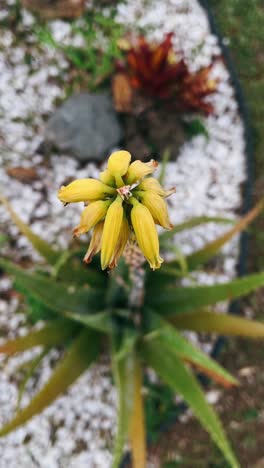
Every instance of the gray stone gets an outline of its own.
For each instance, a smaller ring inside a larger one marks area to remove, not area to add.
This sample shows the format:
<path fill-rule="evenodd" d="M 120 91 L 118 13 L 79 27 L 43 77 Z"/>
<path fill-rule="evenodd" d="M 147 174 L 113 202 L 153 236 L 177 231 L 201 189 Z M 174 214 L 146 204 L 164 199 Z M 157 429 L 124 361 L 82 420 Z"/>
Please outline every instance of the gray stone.
<path fill-rule="evenodd" d="M 60 150 L 74 156 L 80 161 L 101 160 L 105 159 L 106 153 L 118 144 L 121 138 L 122 132 L 110 96 L 105 94 L 97 94 L 81 93 L 72 96 L 58 109 L 55 112 L 48 122 L 45 133 L 45 141 L 55 146 Z"/>

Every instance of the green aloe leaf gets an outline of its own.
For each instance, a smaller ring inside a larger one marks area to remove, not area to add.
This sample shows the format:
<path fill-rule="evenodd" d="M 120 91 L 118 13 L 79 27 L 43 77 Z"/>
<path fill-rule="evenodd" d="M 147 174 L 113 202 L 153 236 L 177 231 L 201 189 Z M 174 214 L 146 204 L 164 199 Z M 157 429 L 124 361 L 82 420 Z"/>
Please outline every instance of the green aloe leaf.
<path fill-rule="evenodd" d="M 174 354 L 179 358 L 190 363 L 207 375 L 226 387 L 230 387 L 238 384 L 238 381 L 232 376 L 215 361 L 193 345 L 186 339 L 172 326 L 157 316 L 158 315 L 151 314 L 151 327 L 155 330 L 144 337 L 144 341 L 155 339 L 156 335 L 159 336 L 159 342 L 162 342 L 169 352 Z"/>
<path fill-rule="evenodd" d="M 105 285 L 105 280 L 104 275 L 84 265 L 82 265 L 73 258 L 72 252 L 66 251 L 59 251 L 52 248 L 48 243 L 33 232 L 27 224 L 25 224 L 15 212 L 9 202 L 4 196 L 0 194 L 0 203 L 4 204 L 12 219 L 19 229 L 31 243 L 38 252 L 50 265 L 54 266 L 54 272 L 64 281 L 72 281 L 73 277 L 76 283 L 81 284 L 87 284 L 99 287 Z M 68 257 L 70 261 L 67 261 Z"/>
<path fill-rule="evenodd" d="M 76 334 L 79 328 L 79 326 L 73 322 L 63 319 L 58 319 L 60 320 L 55 320 L 42 328 L 38 330 L 34 330 L 30 332 L 26 335 L 8 341 L 0 346 L 0 353 L 4 353 L 10 355 L 18 352 L 22 352 L 37 346 L 51 347 L 60 345 L 66 342 Z"/>
<path fill-rule="evenodd" d="M 112 468 L 119 468 L 122 457 L 124 446 L 127 441 L 128 437 L 129 424 L 133 407 L 134 383 L 133 377 L 135 364 L 134 363 L 134 352 L 135 336 L 130 337 L 129 333 L 122 341 L 120 346 L 113 345 L 112 362 L 113 372 L 116 386 L 118 390 L 118 424 L 114 450 Z"/>
<path fill-rule="evenodd" d="M 224 335 L 229 335 L 246 337 L 255 339 L 260 338 L 264 338 L 264 323 L 259 322 L 254 320 L 250 320 L 229 314 L 223 314 L 206 311 L 198 311 L 193 313 L 183 314 L 178 314 L 170 318 L 170 322 L 178 328 L 186 330 L 191 330 L 199 332 L 205 332 L 218 333 Z"/>
<path fill-rule="evenodd" d="M 75 313 L 80 315 L 92 313 L 99 308 L 102 303 L 103 297 L 99 290 L 95 291 L 90 288 L 80 287 L 76 288 L 66 284 L 57 283 L 51 278 L 45 277 L 39 274 L 27 272 L 14 264 L 4 259 L 0 259 L 0 266 L 11 275 L 15 277 L 16 283 L 24 290 L 26 290 L 43 304 L 55 311 L 65 316 L 70 313 L 72 319 Z"/>
<path fill-rule="evenodd" d="M 205 247 L 201 249 L 186 257 L 187 262 L 189 271 L 193 270 L 195 269 L 209 260 L 219 252 L 222 247 L 236 235 L 248 227 L 248 226 L 260 213 L 263 209 L 264 205 L 264 201 L 262 199 L 258 204 L 236 223 L 234 227 L 213 241 L 208 243 Z"/>
<path fill-rule="evenodd" d="M 17 215 L 8 201 L 4 196 L 0 194 L 0 202 L 5 206 L 11 217 L 13 221 L 19 229 L 27 238 L 42 257 L 46 259 L 49 264 L 54 265 L 59 259 L 62 253 L 61 251 L 57 251 L 51 247 L 48 243 L 37 235 L 33 233 L 29 226 L 22 221 L 18 215 Z"/>
<path fill-rule="evenodd" d="M 177 277 L 186 277 L 188 274 L 188 265 L 186 259 L 186 257 L 178 246 L 174 244 L 170 245 L 172 244 L 168 245 L 166 250 L 167 250 L 175 255 L 175 258 L 178 263 L 180 270 L 174 268 L 172 273 L 172 268 L 168 267 L 165 266 L 165 274 L 168 273 L 168 269 L 170 274 L 173 273 Z"/>
<path fill-rule="evenodd" d="M 0 430 L 0 436 L 3 436 L 14 430 L 25 423 L 34 416 L 39 413 L 56 399 L 60 395 L 65 392 L 70 385 L 86 370 L 97 357 L 99 352 L 99 340 L 97 334 L 85 328 L 67 351 L 62 361 L 58 364 L 49 380 L 39 392 L 34 396 L 29 405 L 17 413 L 17 415 Z"/>
<path fill-rule="evenodd" d="M 164 288 L 157 294 L 148 294 L 146 298 L 146 304 L 151 306 L 159 311 L 163 317 L 169 317 L 176 314 L 192 312 L 203 307 L 215 304 L 221 301 L 228 301 L 247 294 L 264 285 L 264 273 L 250 275 L 225 283 L 209 286 L 183 287 L 174 287 Z"/>
<path fill-rule="evenodd" d="M 195 227 L 199 226 L 203 224 L 211 223 L 230 224 L 234 222 L 233 220 L 225 218 L 220 217 L 216 217 L 198 216 L 200 217 L 195 217 L 185 222 L 176 225 L 169 231 L 162 233 L 159 237 L 160 241 L 162 244 L 172 238 L 176 234 L 185 230 L 191 229 Z"/>
<path fill-rule="evenodd" d="M 23 379 L 20 385 L 19 386 L 19 390 L 17 402 L 16 411 L 17 412 L 20 408 L 21 401 L 25 391 L 27 383 L 31 378 L 40 364 L 44 357 L 48 354 L 49 350 L 49 348 L 45 348 L 40 354 L 33 359 L 32 359 L 30 363 L 27 363 L 27 370 Z"/>
<path fill-rule="evenodd" d="M 155 339 L 143 342 L 141 348 L 141 353 L 149 366 L 153 368 L 161 378 L 165 382 L 175 391 L 179 393 L 188 404 L 205 429 L 207 430 L 216 444 L 223 453 L 232 468 L 238 468 L 239 464 L 235 456 L 225 435 L 221 422 L 211 406 L 208 403 L 199 384 L 189 369 L 183 364 L 182 360 L 169 350 L 164 344 L 161 338 L 158 335 Z"/>
<path fill-rule="evenodd" d="M 171 152 L 170 148 L 165 148 L 165 149 L 162 156 L 161 168 L 158 180 L 162 186 L 164 182 L 167 165 L 170 160 L 171 156 Z"/>
<path fill-rule="evenodd" d="M 101 332 L 110 333 L 112 329 L 112 327 L 111 310 L 106 310 L 102 312 L 97 312 L 93 314 L 89 313 L 90 314 L 80 314 L 68 312 L 65 312 L 65 317 L 67 317 L 82 324 L 97 330 Z"/>
<path fill-rule="evenodd" d="M 58 261 L 54 266 L 52 272 L 52 276 L 60 281 L 72 283 L 74 278 L 74 283 L 77 285 L 88 285 L 92 287 L 103 287 L 106 285 L 106 281 L 107 277 L 101 270 L 89 267 L 85 264 L 83 262 L 80 256 L 84 257 L 83 249 L 79 249 L 77 250 L 71 250 L 63 252 Z"/>

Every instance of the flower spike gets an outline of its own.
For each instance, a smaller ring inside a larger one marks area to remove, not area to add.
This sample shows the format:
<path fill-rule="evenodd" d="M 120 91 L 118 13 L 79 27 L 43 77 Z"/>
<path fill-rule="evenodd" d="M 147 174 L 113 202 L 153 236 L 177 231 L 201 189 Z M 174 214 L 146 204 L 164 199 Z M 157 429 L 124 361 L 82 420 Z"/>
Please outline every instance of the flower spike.
<path fill-rule="evenodd" d="M 146 163 L 139 161 L 131 162 L 131 153 L 123 150 L 112 153 L 109 158 L 107 168 L 99 174 L 100 181 L 90 178 L 72 181 L 67 187 L 61 187 L 58 193 L 59 199 L 65 204 L 82 201 L 86 205 L 82 213 L 79 225 L 73 231 L 74 236 L 79 236 L 86 233 L 93 228 L 91 239 L 88 249 L 83 259 L 85 263 L 90 263 L 94 255 L 101 251 L 101 266 L 103 270 L 116 267 L 120 258 L 133 242 L 137 242 L 139 247 L 153 270 L 159 268 L 163 260 L 159 254 L 159 242 L 155 224 L 159 224 L 166 229 L 171 229 L 172 226 L 170 222 L 166 204 L 164 199 L 176 190 L 164 190 L 158 181 L 152 177 L 146 177 L 153 173 L 159 163 L 153 160 Z"/>

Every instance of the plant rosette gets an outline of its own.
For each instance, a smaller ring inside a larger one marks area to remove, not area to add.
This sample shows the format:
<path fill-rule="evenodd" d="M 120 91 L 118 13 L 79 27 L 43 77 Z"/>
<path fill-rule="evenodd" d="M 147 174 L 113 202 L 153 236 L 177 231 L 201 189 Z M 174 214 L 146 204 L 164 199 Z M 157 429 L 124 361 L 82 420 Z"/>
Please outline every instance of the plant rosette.
<path fill-rule="evenodd" d="M 1 200 L 18 227 L 50 265 L 49 271 L 28 272 L 6 259 L 0 259 L 0 266 L 15 279 L 15 284 L 37 311 L 41 326 L 0 346 L 0 352 L 9 355 L 41 346 L 43 350 L 33 362 L 30 376 L 48 351 L 57 346 L 64 347 L 64 353 L 58 361 L 50 378 L 25 407 L 21 408 L 0 430 L 0 435 L 4 436 L 22 425 L 49 405 L 106 351 L 110 355 L 114 380 L 118 392 L 117 429 L 112 466 L 119 467 L 125 445 L 129 440 L 134 468 L 146 467 L 146 436 L 142 377 L 145 367 L 152 368 L 162 381 L 186 401 L 232 467 L 238 467 L 239 463 L 227 439 L 219 418 L 207 401 L 192 369 L 197 369 L 225 387 L 237 386 L 239 382 L 215 361 L 185 338 L 181 331 L 190 330 L 260 338 L 264 338 L 264 325 L 258 322 L 214 312 L 218 302 L 242 296 L 264 285 L 264 273 L 255 274 L 221 284 L 188 286 L 182 286 L 181 280 L 202 266 L 218 253 L 224 244 L 246 227 L 263 210 L 264 204 L 262 200 L 226 233 L 185 258 L 184 263 L 177 257 L 162 265 L 159 249 L 160 240 L 165 244 L 174 233 L 192 227 L 191 222 L 172 227 L 164 198 L 175 191 L 166 191 L 152 175 L 156 165 L 136 161 L 130 164 L 131 156 L 127 151 L 118 151 L 109 157 L 107 169 L 99 175 L 101 180 L 91 179 L 76 180 L 59 190 L 58 195 L 63 204 L 85 201 L 85 206 L 80 223 L 73 231 L 74 235 L 79 235 L 93 228 L 93 234 L 84 261 L 89 263 L 93 255 L 101 251 L 101 269 L 95 261 L 85 268 L 77 261 L 81 252 L 56 250 L 35 234 L 17 215 L 2 195 Z M 170 230 L 158 238 L 155 224 L 159 224 Z M 140 266 L 135 264 L 135 250 L 140 258 Z M 103 271 L 108 267 L 113 268 L 109 275 Z M 146 264 L 143 255 L 151 267 Z"/>

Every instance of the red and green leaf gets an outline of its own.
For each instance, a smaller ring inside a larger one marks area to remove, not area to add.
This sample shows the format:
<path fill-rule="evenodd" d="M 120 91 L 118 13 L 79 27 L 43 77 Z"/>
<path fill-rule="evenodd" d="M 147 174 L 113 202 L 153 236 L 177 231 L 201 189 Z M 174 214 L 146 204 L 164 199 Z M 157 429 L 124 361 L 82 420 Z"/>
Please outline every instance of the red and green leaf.
<path fill-rule="evenodd" d="M 158 342 L 163 344 L 163 345 L 168 351 L 184 361 L 189 363 L 222 385 L 227 388 L 238 384 L 238 381 L 216 362 L 206 354 L 192 344 L 177 331 L 174 327 L 158 317 L 156 314 L 151 314 L 149 317 L 151 321 L 150 325 L 153 331 L 144 336 L 144 341 L 153 340 L 155 341 L 158 336 Z"/>
<path fill-rule="evenodd" d="M 51 404 L 56 398 L 66 391 L 71 384 L 76 381 L 79 376 L 95 361 L 99 353 L 99 339 L 97 334 L 85 328 L 73 342 L 67 351 L 64 357 L 56 367 L 52 375 L 49 380 L 40 391 L 36 394 L 28 405 L 17 413 L 14 418 L 0 429 L 0 436 L 3 436 L 16 429 L 25 423 L 34 416 L 40 413 L 45 408 Z"/>
<path fill-rule="evenodd" d="M 65 343 L 70 339 L 75 336 L 79 329 L 79 326 L 73 322 L 59 319 L 60 320 L 55 320 L 38 330 L 34 330 L 30 332 L 26 335 L 8 341 L 0 346 L 0 353 L 4 353 L 10 355 L 18 352 L 22 352 L 38 346 L 52 347 L 61 345 Z"/>
<path fill-rule="evenodd" d="M 256 339 L 264 338 L 264 323 L 253 320 L 249 320 L 244 318 L 229 314 L 221 314 L 202 310 L 186 314 L 177 314 L 170 318 L 170 322 L 179 329 L 197 331 L 195 332 L 217 333 L 223 335 L 228 335 L 246 337 Z"/>
<path fill-rule="evenodd" d="M 221 301 L 229 301 L 245 295 L 255 290 L 264 285 L 264 273 L 259 273 L 246 276 L 232 281 L 211 286 L 181 287 L 165 287 L 157 294 L 148 294 L 146 298 L 146 304 L 159 312 L 162 317 L 170 317 L 177 314 L 188 313 L 193 312 L 204 307 L 213 305 Z"/>
<path fill-rule="evenodd" d="M 224 432 L 222 425 L 217 415 L 207 401 L 200 386 L 190 370 L 186 366 L 178 356 L 171 352 L 158 335 L 155 339 L 143 342 L 141 348 L 141 352 L 146 361 L 147 365 L 151 366 L 155 370 L 162 380 L 168 384 L 174 391 L 179 393 L 188 404 L 205 429 L 207 430 L 218 447 L 223 453 L 227 461 L 232 468 L 239 468 L 239 464 L 233 452 Z"/>
<path fill-rule="evenodd" d="M 28 225 L 24 223 L 20 217 L 16 214 L 8 200 L 2 195 L 0 193 L 0 202 L 4 205 L 11 217 L 13 221 L 19 229 L 25 236 L 42 257 L 46 259 L 49 264 L 54 265 L 59 259 L 62 253 L 63 252 L 53 249 L 45 240 L 41 238 L 32 231 Z"/>

